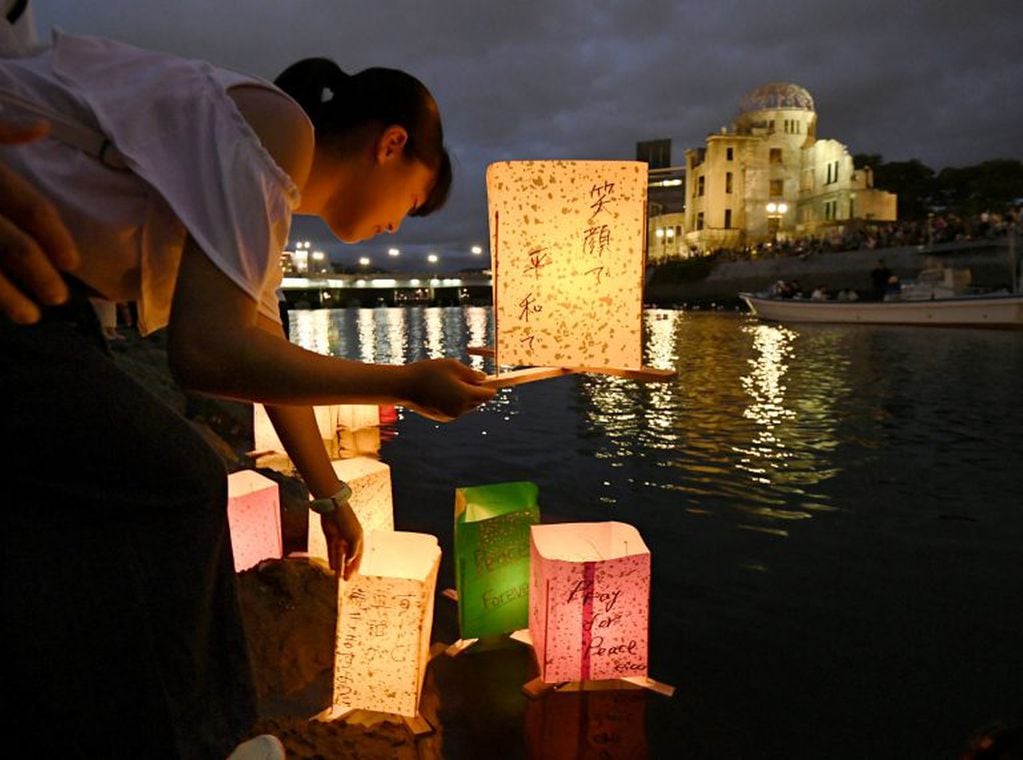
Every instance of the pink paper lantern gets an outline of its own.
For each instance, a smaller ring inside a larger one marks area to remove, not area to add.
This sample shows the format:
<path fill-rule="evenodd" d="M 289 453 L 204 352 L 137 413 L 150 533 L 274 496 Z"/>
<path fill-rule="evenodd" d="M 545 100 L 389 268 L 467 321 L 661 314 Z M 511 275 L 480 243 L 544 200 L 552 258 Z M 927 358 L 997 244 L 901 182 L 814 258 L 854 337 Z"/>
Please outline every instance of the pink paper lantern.
<path fill-rule="evenodd" d="M 547 683 L 642 677 L 647 675 L 650 580 L 650 553 L 635 527 L 619 522 L 536 525 L 531 528 L 531 573 L 529 629 L 542 680 Z"/>
<path fill-rule="evenodd" d="M 276 482 L 252 470 L 245 470 L 229 474 L 228 479 L 228 516 L 236 573 L 246 570 L 266 559 L 280 559 L 283 555 L 279 487 Z"/>

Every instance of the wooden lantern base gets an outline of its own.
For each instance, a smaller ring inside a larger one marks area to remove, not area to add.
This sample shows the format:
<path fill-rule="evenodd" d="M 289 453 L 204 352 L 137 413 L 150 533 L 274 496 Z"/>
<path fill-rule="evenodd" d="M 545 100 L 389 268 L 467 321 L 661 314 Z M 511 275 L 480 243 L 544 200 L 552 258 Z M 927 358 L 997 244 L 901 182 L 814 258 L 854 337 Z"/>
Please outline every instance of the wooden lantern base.
<path fill-rule="evenodd" d="M 436 729 L 419 712 L 413 717 L 355 709 L 342 710 L 335 707 L 331 707 L 317 714 L 311 719 L 323 722 L 333 722 L 358 714 L 381 716 L 382 720 L 398 718 L 416 738 L 432 734 Z M 356 721 L 361 723 L 366 721 Z"/>
<path fill-rule="evenodd" d="M 548 379 L 574 373 L 589 374 L 605 374 L 643 382 L 662 382 L 670 380 L 677 376 L 677 372 L 673 370 L 658 369 L 644 366 L 639 369 L 625 369 L 610 367 L 582 367 L 574 368 L 552 367 L 526 367 L 487 376 L 482 385 L 495 389 L 509 387 L 535 381 Z M 497 352 L 491 347 L 477 347 L 467 347 L 468 355 L 495 358 Z"/>

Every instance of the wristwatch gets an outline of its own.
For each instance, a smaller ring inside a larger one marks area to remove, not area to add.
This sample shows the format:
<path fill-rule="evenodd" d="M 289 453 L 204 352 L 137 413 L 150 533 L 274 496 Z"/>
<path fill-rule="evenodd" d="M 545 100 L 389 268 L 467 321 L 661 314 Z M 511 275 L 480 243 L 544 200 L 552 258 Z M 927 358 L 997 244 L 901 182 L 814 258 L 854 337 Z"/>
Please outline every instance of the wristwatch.
<path fill-rule="evenodd" d="M 341 487 L 336 493 L 328 497 L 312 500 L 309 504 L 309 508 L 313 511 L 323 515 L 331 514 L 349 501 L 353 494 L 351 487 L 346 483 L 342 482 Z"/>

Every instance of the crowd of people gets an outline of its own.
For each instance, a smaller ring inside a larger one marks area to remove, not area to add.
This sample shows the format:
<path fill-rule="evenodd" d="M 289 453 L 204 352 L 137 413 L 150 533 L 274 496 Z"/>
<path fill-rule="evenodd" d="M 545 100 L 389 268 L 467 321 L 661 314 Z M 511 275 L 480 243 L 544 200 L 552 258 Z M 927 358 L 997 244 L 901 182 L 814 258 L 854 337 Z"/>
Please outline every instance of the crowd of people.
<path fill-rule="evenodd" d="M 773 242 L 765 241 L 752 245 L 735 248 L 722 248 L 711 250 L 710 256 L 730 260 L 748 260 L 766 257 L 795 256 L 805 258 L 813 255 L 860 250 L 873 250 L 909 246 L 929 246 L 957 242 L 988 240 L 1006 236 L 1023 217 L 1023 207 L 1015 206 L 996 212 L 984 212 L 968 217 L 949 212 L 930 216 L 926 219 L 862 224 L 840 228 L 826 234 L 783 238 Z"/>

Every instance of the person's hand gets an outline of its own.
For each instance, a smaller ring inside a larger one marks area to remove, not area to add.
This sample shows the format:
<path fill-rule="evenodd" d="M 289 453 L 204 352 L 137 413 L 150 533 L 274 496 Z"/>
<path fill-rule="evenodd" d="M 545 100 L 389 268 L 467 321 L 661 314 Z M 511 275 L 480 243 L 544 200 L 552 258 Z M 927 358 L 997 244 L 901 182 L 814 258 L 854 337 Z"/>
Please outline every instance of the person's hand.
<path fill-rule="evenodd" d="M 347 581 L 358 569 L 363 551 L 363 529 L 349 502 L 345 501 L 330 513 L 321 515 L 321 524 L 326 540 L 330 567 Z"/>
<path fill-rule="evenodd" d="M 64 302 L 70 293 L 59 271 L 73 270 L 79 264 L 79 254 L 71 236 L 61 220 L 54 205 L 24 179 L 0 163 L 0 312 L 16 323 L 32 324 L 41 318 L 40 305 L 54 305 Z M 48 123 L 41 121 L 25 124 L 0 120 L 0 145 L 13 145 L 34 141 L 50 132 Z"/>
<path fill-rule="evenodd" d="M 409 391 L 409 401 L 405 405 L 423 416 L 439 421 L 449 421 L 474 408 L 493 397 L 495 391 L 480 384 L 486 376 L 454 359 L 433 359 L 419 361 L 407 366 L 410 374 Z"/>

